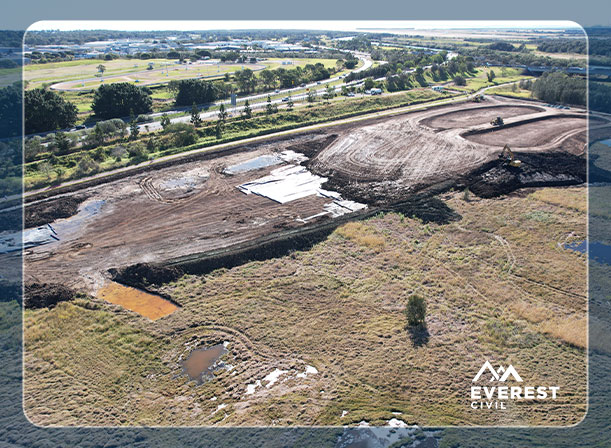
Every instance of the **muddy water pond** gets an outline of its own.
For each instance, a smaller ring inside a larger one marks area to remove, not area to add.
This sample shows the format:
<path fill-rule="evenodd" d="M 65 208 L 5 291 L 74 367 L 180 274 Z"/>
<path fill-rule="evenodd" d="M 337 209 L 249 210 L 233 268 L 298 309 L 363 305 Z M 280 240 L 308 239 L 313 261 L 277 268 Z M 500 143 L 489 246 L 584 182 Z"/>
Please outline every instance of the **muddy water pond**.
<path fill-rule="evenodd" d="M 125 308 L 135 312 L 152 320 L 156 320 L 172 313 L 179 307 L 175 304 L 157 295 L 153 294 L 131 287 L 125 286 L 115 282 L 110 282 L 98 291 L 97 297 L 114 304 L 120 305 Z"/>
<path fill-rule="evenodd" d="M 183 361 L 183 366 L 185 371 L 191 380 L 195 380 L 199 384 L 214 377 L 213 373 L 217 366 L 217 360 L 227 352 L 227 350 L 223 344 L 218 344 L 209 348 L 199 349 L 193 350 L 185 361 Z"/>

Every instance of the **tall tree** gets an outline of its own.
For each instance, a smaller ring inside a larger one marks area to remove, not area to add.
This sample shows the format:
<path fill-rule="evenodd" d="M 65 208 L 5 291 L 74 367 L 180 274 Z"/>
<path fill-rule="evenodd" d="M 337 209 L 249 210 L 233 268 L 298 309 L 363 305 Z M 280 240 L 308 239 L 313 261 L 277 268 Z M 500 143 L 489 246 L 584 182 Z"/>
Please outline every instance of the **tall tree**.
<path fill-rule="evenodd" d="M 134 113 L 132 109 L 131 113 L 130 124 L 130 138 L 133 139 L 137 139 L 137 138 L 139 134 L 139 129 L 135 114 Z"/>
<path fill-rule="evenodd" d="M 179 80 L 171 87 L 177 91 L 176 95 L 175 104 L 178 106 L 187 106 L 194 103 L 199 104 L 211 103 L 217 99 L 217 90 L 214 84 L 209 82 L 195 79 Z"/>
<path fill-rule="evenodd" d="M 272 71 L 267 69 L 263 69 L 259 74 L 259 76 L 266 90 L 269 90 L 274 88 L 276 83 L 276 74 Z"/>
<path fill-rule="evenodd" d="M 129 116 L 130 111 L 137 115 L 151 112 L 152 108 L 152 101 L 150 88 L 142 87 L 138 87 L 129 83 L 114 83 L 100 86 L 95 92 L 92 105 L 92 109 L 97 117 L 106 119 L 111 118 L 117 118 Z"/>
<path fill-rule="evenodd" d="M 161 117 L 160 123 L 164 131 L 169 126 L 171 122 L 169 116 L 166 114 L 168 113 L 163 113 Z"/>
<path fill-rule="evenodd" d="M 36 89 L 24 91 L 24 105 L 25 133 L 28 134 L 55 130 L 70 127 L 76 122 L 77 114 L 77 109 L 75 105 L 65 100 L 58 94 L 49 90 Z"/>

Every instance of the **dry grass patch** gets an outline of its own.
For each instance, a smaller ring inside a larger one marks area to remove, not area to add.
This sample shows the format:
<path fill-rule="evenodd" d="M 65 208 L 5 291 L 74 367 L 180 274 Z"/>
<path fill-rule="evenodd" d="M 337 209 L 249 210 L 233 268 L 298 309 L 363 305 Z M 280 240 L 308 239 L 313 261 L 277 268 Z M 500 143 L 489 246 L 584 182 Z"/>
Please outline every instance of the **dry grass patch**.
<path fill-rule="evenodd" d="M 512 311 L 520 317 L 532 323 L 539 323 L 543 321 L 549 317 L 553 313 L 548 308 L 523 301 L 519 299 L 519 301 L 512 303 L 509 308 Z"/>
<path fill-rule="evenodd" d="M 553 319 L 542 322 L 539 326 L 540 330 L 545 334 L 549 334 L 553 337 L 560 339 L 574 346 L 582 348 L 586 348 L 587 344 L 587 319 L 584 317 L 570 317 L 565 319 Z"/>
<path fill-rule="evenodd" d="M 586 213 L 587 209 L 587 201 L 585 192 L 583 189 L 569 188 L 545 188 L 543 189 L 539 189 L 529 195 L 529 197 L 549 204 L 557 205 Z"/>
<path fill-rule="evenodd" d="M 345 238 L 353 241 L 358 244 L 378 251 L 384 248 L 386 244 L 385 238 L 376 231 L 373 227 L 362 222 L 350 222 L 336 229 L 336 233 Z"/>

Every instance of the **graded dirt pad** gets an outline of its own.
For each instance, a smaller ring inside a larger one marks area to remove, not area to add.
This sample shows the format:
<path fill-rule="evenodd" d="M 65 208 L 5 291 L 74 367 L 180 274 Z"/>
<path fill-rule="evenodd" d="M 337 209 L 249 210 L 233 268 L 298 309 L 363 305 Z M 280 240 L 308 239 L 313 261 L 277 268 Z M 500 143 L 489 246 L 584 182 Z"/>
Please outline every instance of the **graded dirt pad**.
<path fill-rule="evenodd" d="M 502 147 L 506 144 L 513 148 L 534 148 L 548 144 L 567 137 L 566 132 L 571 130 L 581 132 L 586 128 L 586 121 L 585 117 L 576 117 L 548 116 L 536 121 L 532 121 L 513 126 L 508 126 L 497 128 L 492 128 L 487 131 L 464 136 L 467 140 L 490 146 L 498 146 Z"/>
<path fill-rule="evenodd" d="M 421 123 L 427 126 L 437 129 L 463 128 L 488 123 L 498 116 L 505 118 L 531 114 L 538 112 L 542 112 L 546 109 L 540 107 L 525 105 L 517 105 L 509 106 L 501 105 L 478 107 L 470 107 L 466 104 L 464 109 L 454 112 L 444 113 L 422 120 Z"/>

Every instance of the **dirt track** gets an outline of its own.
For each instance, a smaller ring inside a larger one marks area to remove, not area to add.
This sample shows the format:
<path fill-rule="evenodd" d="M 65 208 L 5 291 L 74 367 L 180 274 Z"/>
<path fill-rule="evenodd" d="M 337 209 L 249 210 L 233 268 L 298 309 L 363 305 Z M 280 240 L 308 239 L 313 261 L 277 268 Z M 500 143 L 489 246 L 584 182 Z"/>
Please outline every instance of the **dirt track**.
<path fill-rule="evenodd" d="M 331 219 L 329 215 L 313 218 L 305 223 L 299 220 L 317 215 L 330 202 L 329 198 L 313 195 L 282 204 L 261 196 L 244 194 L 235 187 L 267 175 L 281 164 L 232 175 L 223 174 L 224 167 L 241 163 L 262 155 L 274 154 L 290 148 L 301 149 L 311 158 L 306 164 L 314 173 L 330 177 L 324 189 L 338 191 L 346 198 L 369 203 L 392 203 L 408 199 L 410 193 L 439 182 L 454 181 L 496 159 L 504 143 L 521 148 L 534 152 L 555 149 L 579 154 L 585 142 L 585 118 L 575 118 L 576 112 L 570 110 L 571 118 L 550 118 L 526 124 L 516 124 L 520 119 L 529 120 L 535 115 L 563 115 L 562 111 L 537 106 L 524 102 L 490 98 L 481 105 L 466 103 L 436 108 L 360 123 L 327 128 L 326 136 L 312 133 L 253 146 L 208 160 L 197 160 L 135 175 L 70 193 L 64 197 L 87 196 L 84 206 L 94 201 L 102 201 L 98 212 L 85 218 L 59 236 L 60 241 L 29 249 L 26 254 L 25 282 L 52 282 L 94 292 L 108 280 L 108 269 L 143 263 L 159 263 L 168 260 L 236 245 L 282 230 L 307 226 Z M 492 132 L 470 135 L 470 141 L 462 136 L 498 115 L 511 118 L 512 126 Z M 459 127 L 465 116 L 470 117 Z M 444 116 L 450 117 L 444 125 Z"/>

